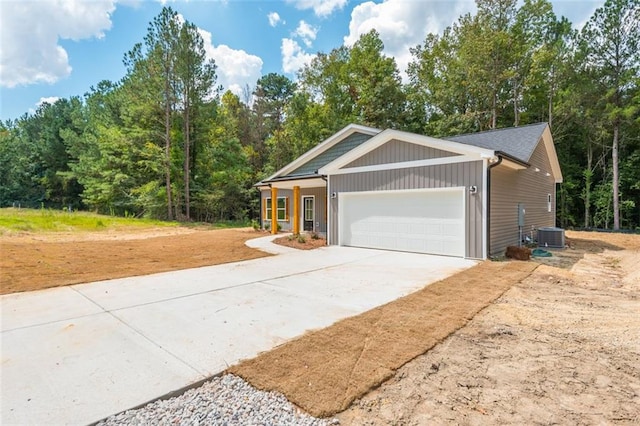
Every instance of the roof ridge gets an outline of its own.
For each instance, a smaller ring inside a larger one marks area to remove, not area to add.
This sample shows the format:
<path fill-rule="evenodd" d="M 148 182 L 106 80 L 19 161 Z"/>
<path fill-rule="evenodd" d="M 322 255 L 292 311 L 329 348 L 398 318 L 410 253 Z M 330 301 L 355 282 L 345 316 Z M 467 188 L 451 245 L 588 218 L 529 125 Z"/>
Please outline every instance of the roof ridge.
<path fill-rule="evenodd" d="M 536 123 L 531 123 L 515 127 L 507 127 L 476 132 L 470 132 L 466 133 L 447 136 L 441 137 L 445 139 L 449 138 L 465 136 L 472 135 L 487 134 L 492 133 L 509 130 L 515 130 L 523 128 L 528 127 L 538 126 L 543 124 L 548 126 L 548 122 L 538 122 Z"/>

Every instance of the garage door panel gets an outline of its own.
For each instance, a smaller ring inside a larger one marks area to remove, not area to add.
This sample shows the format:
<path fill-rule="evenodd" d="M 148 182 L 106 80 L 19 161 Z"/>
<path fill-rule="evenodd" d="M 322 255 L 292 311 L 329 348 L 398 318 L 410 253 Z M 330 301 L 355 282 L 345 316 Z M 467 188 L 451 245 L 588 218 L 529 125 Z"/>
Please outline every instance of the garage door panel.
<path fill-rule="evenodd" d="M 368 193 L 356 193 L 342 194 L 340 205 L 340 244 L 350 246 L 460 256 L 464 256 L 465 238 L 463 188 L 445 190 L 405 191 L 392 191 Z"/>

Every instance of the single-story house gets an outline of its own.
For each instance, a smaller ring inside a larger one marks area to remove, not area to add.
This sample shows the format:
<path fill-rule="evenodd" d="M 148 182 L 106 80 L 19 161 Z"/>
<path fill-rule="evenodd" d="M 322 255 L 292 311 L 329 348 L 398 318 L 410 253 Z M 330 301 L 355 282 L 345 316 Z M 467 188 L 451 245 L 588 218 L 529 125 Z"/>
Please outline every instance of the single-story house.
<path fill-rule="evenodd" d="M 352 124 L 342 129 L 277 172 L 255 185 L 261 191 L 261 224 L 275 234 L 279 229 L 296 233 L 307 231 L 326 235 L 328 244 L 436 254 L 478 259 L 503 254 L 507 246 L 516 245 L 542 227 L 554 227 L 556 215 L 556 184 L 562 183 L 562 175 L 550 129 L 547 122 L 444 138 L 438 138 L 390 129 L 383 130 Z"/>

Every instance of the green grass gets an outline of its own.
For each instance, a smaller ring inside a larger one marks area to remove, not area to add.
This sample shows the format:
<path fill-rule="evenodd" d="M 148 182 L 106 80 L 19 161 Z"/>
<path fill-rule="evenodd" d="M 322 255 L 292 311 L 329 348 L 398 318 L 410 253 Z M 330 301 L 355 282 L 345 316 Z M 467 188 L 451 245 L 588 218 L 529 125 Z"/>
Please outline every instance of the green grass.
<path fill-rule="evenodd" d="M 53 232 L 98 231 L 119 228 L 139 228 L 160 226 L 169 227 L 180 226 L 175 222 L 168 222 L 156 220 L 128 218 L 100 215 L 87 212 L 72 212 L 43 209 L 38 210 L 29 209 L 2 208 L 0 212 L 0 234 L 15 232 Z"/>

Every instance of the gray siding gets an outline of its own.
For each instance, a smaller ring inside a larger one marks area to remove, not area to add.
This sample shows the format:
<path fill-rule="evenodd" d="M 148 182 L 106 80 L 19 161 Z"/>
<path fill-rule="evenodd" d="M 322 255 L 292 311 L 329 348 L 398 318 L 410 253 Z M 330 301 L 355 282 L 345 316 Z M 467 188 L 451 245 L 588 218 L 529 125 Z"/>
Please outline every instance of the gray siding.
<path fill-rule="evenodd" d="M 278 189 L 278 197 L 289 197 L 289 221 L 278 221 L 282 231 L 291 231 L 293 226 L 292 216 L 293 210 L 293 191 L 285 189 Z M 271 197 L 271 189 L 261 190 L 261 218 L 262 228 L 265 228 L 265 225 L 270 226 L 271 224 L 271 220 L 265 221 L 264 217 L 265 207 L 265 199 Z"/>
<path fill-rule="evenodd" d="M 344 168 L 356 167 L 391 163 L 420 160 L 446 157 L 453 156 L 458 154 L 433 148 L 397 140 L 392 140 L 348 164 Z"/>
<path fill-rule="evenodd" d="M 327 228 L 326 205 L 326 188 L 300 188 L 300 197 L 307 195 L 311 195 L 315 196 L 315 222 L 316 232 L 326 233 Z M 294 210 L 293 190 L 285 189 L 278 189 L 278 197 L 289 197 L 289 202 L 288 221 L 278 221 L 282 231 L 293 231 L 293 208 Z M 264 220 L 265 202 L 266 198 L 271 198 L 271 190 L 261 190 L 261 220 L 263 229 L 265 224 L 271 225 L 269 220 L 267 224 Z M 302 214 L 302 204 L 300 200 L 300 214 Z M 302 220 L 299 225 L 302 231 Z"/>
<path fill-rule="evenodd" d="M 326 190 L 325 186 L 320 188 L 300 188 L 300 197 L 312 195 L 315 196 L 315 221 L 314 228 L 315 232 L 326 233 L 327 229 L 327 217 Z M 301 200 L 299 200 L 300 204 L 300 209 L 301 215 L 303 214 L 302 209 L 303 208 Z M 301 218 L 300 226 L 302 231 L 303 224 Z M 293 208 L 293 204 L 291 204 L 291 208 Z"/>
<path fill-rule="evenodd" d="M 490 256 L 503 255 L 507 245 L 518 245 L 519 240 L 518 217 L 518 203 L 524 203 L 525 211 L 525 225 L 523 231 L 526 235 L 531 235 L 532 229 L 555 225 L 555 184 L 553 176 L 546 176 L 546 172 L 551 174 L 551 166 L 544 147 L 544 143 L 541 139 L 530 157 L 531 167 L 524 170 L 513 170 L 501 164 L 490 171 L 491 186 L 490 191 Z M 549 193 L 552 197 L 551 212 L 548 212 L 547 199 Z M 536 172 L 536 168 L 541 170 Z"/>
<path fill-rule="evenodd" d="M 373 136 L 356 132 L 336 144 L 322 153 L 313 158 L 287 175 L 288 176 L 297 176 L 317 173 L 317 170 L 351 150 L 365 142 Z"/>
<path fill-rule="evenodd" d="M 463 186 L 467 188 L 466 211 L 466 228 L 467 242 L 465 250 L 467 258 L 482 258 L 483 254 L 482 234 L 483 210 L 482 204 L 484 191 L 483 178 L 483 161 L 473 161 L 472 162 L 389 170 L 329 176 L 329 193 L 365 191 L 458 187 Z M 338 197 L 330 199 L 329 205 L 331 228 L 329 237 L 332 244 L 338 242 Z M 474 195 L 468 194 L 468 188 L 473 185 L 478 187 L 478 192 Z"/>

